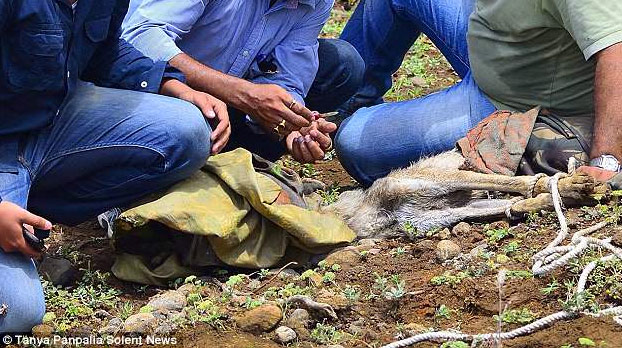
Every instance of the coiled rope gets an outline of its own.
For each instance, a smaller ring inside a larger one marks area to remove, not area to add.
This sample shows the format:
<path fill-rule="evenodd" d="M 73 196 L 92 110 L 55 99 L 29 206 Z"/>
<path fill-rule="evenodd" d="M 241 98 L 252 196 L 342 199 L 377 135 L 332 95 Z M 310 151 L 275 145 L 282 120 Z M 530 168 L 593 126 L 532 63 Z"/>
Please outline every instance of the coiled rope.
<path fill-rule="evenodd" d="M 560 227 L 557 237 L 544 249 L 534 255 L 533 260 L 532 273 L 536 276 L 542 276 L 558 268 L 566 265 L 570 261 L 578 257 L 590 248 L 598 248 L 607 250 L 612 253 L 586 265 L 581 274 L 578 281 L 575 294 L 578 295 L 584 292 L 590 274 L 599 263 L 607 262 L 617 258 L 622 260 L 622 249 L 611 244 L 611 238 L 599 239 L 586 236 L 607 226 L 610 222 L 604 221 L 593 226 L 574 233 L 569 244 L 564 246 L 559 245 L 569 236 L 569 230 L 566 219 L 563 213 L 562 201 L 558 187 L 559 179 L 566 174 L 557 174 L 549 179 L 549 186 Z M 490 340 L 505 340 L 531 334 L 553 324 L 558 321 L 574 318 L 582 314 L 589 315 L 594 317 L 611 316 L 616 323 L 622 326 L 622 306 L 608 308 L 592 313 L 561 311 L 544 317 L 524 326 L 508 332 L 479 334 L 467 334 L 455 331 L 444 331 L 423 333 L 384 346 L 381 348 L 395 348 L 406 347 L 423 341 L 436 341 L 457 340 L 471 342 L 478 342 Z"/>

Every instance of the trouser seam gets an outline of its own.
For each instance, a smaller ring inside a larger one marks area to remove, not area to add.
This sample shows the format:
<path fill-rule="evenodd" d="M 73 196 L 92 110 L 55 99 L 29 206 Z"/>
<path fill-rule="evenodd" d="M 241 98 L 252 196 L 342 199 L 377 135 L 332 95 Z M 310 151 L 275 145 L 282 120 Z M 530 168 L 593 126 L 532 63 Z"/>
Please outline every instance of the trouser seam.
<path fill-rule="evenodd" d="M 135 147 L 149 150 L 155 152 L 161 156 L 164 160 L 164 166 L 163 171 L 166 172 L 170 168 L 170 164 L 168 159 L 163 152 L 153 147 L 141 144 L 137 144 L 132 142 L 118 142 L 114 143 L 111 143 L 87 146 L 80 147 L 69 150 L 64 151 L 44 160 L 41 164 L 36 174 L 38 174 L 41 169 L 51 162 L 66 156 L 89 151 L 101 149 L 120 147 Z"/>

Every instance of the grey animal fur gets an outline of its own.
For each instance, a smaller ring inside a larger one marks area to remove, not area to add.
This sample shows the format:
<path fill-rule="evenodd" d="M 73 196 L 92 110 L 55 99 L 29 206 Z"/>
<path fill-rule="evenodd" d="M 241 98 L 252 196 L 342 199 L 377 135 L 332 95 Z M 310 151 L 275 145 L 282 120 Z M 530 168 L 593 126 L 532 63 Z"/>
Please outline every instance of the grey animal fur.
<path fill-rule="evenodd" d="M 531 198 L 537 183 L 543 176 L 517 176 L 513 177 L 460 170 L 464 160 L 463 156 L 456 151 L 449 151 L 414 163 L 406 168 L 393 171 L 386 177 L 378 180 L 367 190 L 356 190 L 343 192 L 336 202 L 322 209 L 323 211 L 335 213 L 345 221 L 356 233 L 359 238 L 391 238 L 403 236 L 407 233 L 405 226 L 409 225 L 422 233 L 437 228 L 448 227 L 464 220 L 502 216 L 521 200 L 524 201 L 519 211 L 524 212 L 524 207 L 535 210 L 550 208 L 550 194 L 543 193 L 536 198 Z M 482 199 L 484 191 L 495 191 L 520 194 L 514 199 Z M 577 191 L 590 190 L 594 187 L 585 184 L 589 181 L 578 177 Z M 523 197 L 531 199 L 526 206 Z"/>

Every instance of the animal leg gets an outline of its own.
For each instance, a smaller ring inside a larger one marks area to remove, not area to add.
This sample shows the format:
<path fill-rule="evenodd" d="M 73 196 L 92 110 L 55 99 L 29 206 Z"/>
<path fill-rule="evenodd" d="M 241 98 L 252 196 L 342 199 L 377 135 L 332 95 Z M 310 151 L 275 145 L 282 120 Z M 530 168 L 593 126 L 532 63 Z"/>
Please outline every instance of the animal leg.
<path fill-rule="evenodd" d="M 403 224 L 407 222 L 421 231 L 428 231 L 437 228 L 449 227 L 459 222 L 466 220 L 484 219 L 494 217 L 505 216 L 507 209 L 511 207 L 518 199 L 480 199 L 471 201 L 467 206 L 455 208 L 429 210 L 425 212 L 418 212 L 418 214 L 412 216 L 406 213 L 401 214 L 396 218 Z"/>
<path fill-rule="evenodd" d="M 533 198 L 525 199 L 517 202 L 512 205 L 511 210 L 512 215 L 522 215 L 527 214 L 533 212 L 538 212 L 542 210 L 552 210 L 554 209 L 552 197 L 551 193 L 541 193 Z"/>
<path fill-rule="evenodd" d="M 434 197 L 440 196 L 459 191 L 472 191 L 476 190 L 487 191 L 494 191 L 518 193 L 524 196 L 530 197 L 539 179 L 537 176 L 518 176 L 514 177 L 492 174 L 486 174 L 459 170 L 447 171 L 432 169 L 425 169 L 410 173 L 401 172 L 399 176 L 390 176 L 384 179 L 391 182 L 377 185 L 384 186 L 383 193 L 392 192 L 398 195 L 413 193 L 423 196 Z M 386 187 L 392 187 L 388 191 Z"/>
<path fill-rule="evenodd" d="M 486 174 L 468 171 L 444 171 L 432 169 L 425 169 L 408 173 L 407 170 L 400 172 L 399 175 L 387 177 L 386 180 L 395 181 L 391 183 L 393 190 L 382 190 L 386 192 L 394 191 L 400 195 L 407 194 L 411 192 L 424 196 L 439 196 L 458 191 L 471 191 L 475 190 L 517 193 L 527 197 L 535 196 L 541 193 L 549 192 L 549 178 L 545 176 L 517 176 L 513 177 L 494 174 Z M 559 190 L 562 197 L 580 199 L 593 192 L 595 183 L 591 176 L 581 173 L 577 173 L 572 176 L 566 177 L 559 180 Z"/>

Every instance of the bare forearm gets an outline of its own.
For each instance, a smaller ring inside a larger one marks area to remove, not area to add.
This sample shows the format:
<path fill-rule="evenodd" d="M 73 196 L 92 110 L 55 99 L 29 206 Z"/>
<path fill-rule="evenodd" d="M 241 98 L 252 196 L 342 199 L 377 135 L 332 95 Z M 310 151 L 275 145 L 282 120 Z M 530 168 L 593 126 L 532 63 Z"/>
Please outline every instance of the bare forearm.
<path fill-rule="evenodd" d="M 190 87 L 176 79 L 167 79 L 162 82 L 160 89 L 160 94 L 172 97 L 179 98 L 185 93 L 194 91 Z"/>
<path fill-rule="evenodd" d="M 620 87 L 622 84 L 622 44 L 617 44 L 600 52 L 596 58 L 595 95 L 595 110 L 594 133 L 590 157 L 594 158 L 604 154 L 610 154 L 622 161 L 622 120 L 622 91 Z"/>
<path fill-rule="evenodd" d="M 206 66 L 184 53 L 182 53 L 170 60 L 169 64 L 183 72 L 186 77 L 188 85 L 196 89 L 210 94 L 214 96 L 228 104 L 240 109 L 244 109 L 240 96 L 247 89 L 250 82 L 222 73 Z"/>

